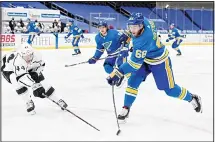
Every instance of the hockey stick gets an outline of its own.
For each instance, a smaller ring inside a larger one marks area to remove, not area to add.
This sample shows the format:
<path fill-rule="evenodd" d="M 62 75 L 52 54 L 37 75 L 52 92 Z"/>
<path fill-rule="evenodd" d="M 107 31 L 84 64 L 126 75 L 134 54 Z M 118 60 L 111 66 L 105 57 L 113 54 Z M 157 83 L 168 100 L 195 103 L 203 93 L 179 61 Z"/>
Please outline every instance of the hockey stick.
<path fill-rule="evenodd" d="M 118 120 L 117 113 L 115 100 L 114 89 L 114 85 L 112 85 L 112 94 L 114 109 L 117 122 L 118 130 L 116 134 L 117 135 L 119 135 L 121 132 Z M 123 42 L 121 49 L 121 51 L 124 46 L 126 44 Z M 116 67 L 117 60 L 115 61 L 115 65 Z M 120 55 L 121 54 L 118 54 L 118 58 Z"/>
<path fill-rule="evenodd" d="M 116 119 L 117 121 L 118 130 L 116 134 L 117 135 L 119 135 L 121 131 L 120 128 L 117 116 L 116 106 L 115 103 L 114 90 L 114 85 L 112 85 L 112 94 L 114 107 Z"/>
<path fill-rule="evenodd" d="M 77 63 L 69 65 L 65 65 L 65 67 L 69 67 L 78 65 L 83 64 L 89 63 L 87 62 L 89 61 L 85 61 L 83 62 Z M 118 55 L 112 55 L 114 56 L 109 56 L 102 58 L 101 58 L 96 61 L 105 59 L 115 57 Z"/>
<path fill-rule="evenodd" d="M 43 96 L 44 96 L 54 103 L 56 104 L 60 107 L 62 108 L 61 109 L 65 110 L 76 117 L 84 122 L 90 126 L 98 131 L 101 131 L 99 129 L 94 126 L 83 119 L 74 113 L 70 111 L 70 110 L 59 105 L 58 103 L 48 97 L 43 94 Z"/>

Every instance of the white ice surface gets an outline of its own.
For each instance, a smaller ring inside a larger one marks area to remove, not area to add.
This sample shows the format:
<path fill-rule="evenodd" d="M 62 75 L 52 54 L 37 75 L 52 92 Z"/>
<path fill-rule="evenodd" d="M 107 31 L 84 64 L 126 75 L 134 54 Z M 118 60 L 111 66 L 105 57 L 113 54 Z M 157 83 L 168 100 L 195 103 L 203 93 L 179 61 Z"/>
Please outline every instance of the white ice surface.
<path fill-rule="evenodd" d="M 203 113 L 199 114 L 195 112 L 190 104 L 184 101 L 169 97 L 163 92 L 158 90 L 151 74 L 147 79 L 140 87 L 138 96 L 131 110 L 130 117 L 127 123 L 120 126 L 122 131 L 120 135 L 116 137 L 117 128 L 112 100 L 111 88 L 106 82 L 107 75 L 103 69 L 103 61 L 99 61 L 94 65 L 85 64 L 67 68 L 64 67 L 65 64 L 70 64 L 85 61 L 94 54 L 94 49 L 82 49 L 82 56 L 71 57 L 73 50 L 40 50 L 46 62 L 46 66 L 44 73 L 46 78 L 55 88 L 58 95 L 62 96 L 64 100 L 68 103 L 69 109 L 101 130 L 100 132 L 95 130 L 72 115 L 66 112 L 61 111 L 57 106 L 48 100 L 34 99 L 37 114 L 33 116 L 27 114 L 24 102 L 4 79 L 2 81 L 2 141 L 47 140 L 54 141 L 61 140 L 65 141 L 80 140 L 96 140 L 100 141 L 107 140 L 157 140 L 184 141 L 182 140 L 202 141 L 213 140 L 213 47 L 208 46 L 204 47 L 195 46 L 197 47 L 181 47 L 183 56 L 177 57 L 175 51 L 170 48 L 172 62 L 175 79 L 177 84 L 186 88 L 191 92 L 201 96 L 203 105 Z M 115 91 L 117 110 L 120 113 L 124 98 L 124 90 L 126 83 L 122 88 Z"/>

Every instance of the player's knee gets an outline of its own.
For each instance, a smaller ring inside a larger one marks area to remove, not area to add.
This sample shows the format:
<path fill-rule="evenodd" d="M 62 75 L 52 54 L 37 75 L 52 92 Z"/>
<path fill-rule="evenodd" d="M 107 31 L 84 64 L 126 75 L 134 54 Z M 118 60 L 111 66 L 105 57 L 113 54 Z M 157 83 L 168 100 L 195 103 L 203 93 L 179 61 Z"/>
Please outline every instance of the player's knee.
<path fill-rule="evenodd" d="M 173 43 L 172 46 L 172 48 L 177 48 L 179 45 L 177 43 Z"/>
<path fill-rule="evenodd" d="M 17 94 L 20 95 L 21 95 L 27 92 L 28 90 L 28 88 L 24 86 L 16 90 Z"/>
<path fill-rule="evenodd" d="M 178 97 L 180 93 L 180 89 L 178 85 L 175 84 L 174 88 L 168 88 L 164 90 L 167 95 L 172 97 L 176 97 L 177 98 Z"/>
<path fill-rule="evenodd" d="M 105 64 L 103 65 L 106 72 L 109 74 L 113 71 L 113 66 L 107 63 L 103 63 Z"/>
<path fill-rule="evenodd" d="M 52 86 L 46 91 L 45 95 L 48 97 L 52 95 L 55 91 L 55 90 Z"/>

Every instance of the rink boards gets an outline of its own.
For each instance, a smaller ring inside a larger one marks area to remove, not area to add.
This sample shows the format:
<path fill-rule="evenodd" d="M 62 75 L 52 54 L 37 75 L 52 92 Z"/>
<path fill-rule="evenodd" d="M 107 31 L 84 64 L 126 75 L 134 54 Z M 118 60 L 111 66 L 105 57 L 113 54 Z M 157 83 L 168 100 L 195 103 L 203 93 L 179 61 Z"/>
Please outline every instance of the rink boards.
<path fill-rule="evenodd" d="M 72 47 L 72 43 L 71 45 L 72 40 L 72 36 L 71 36 L 66 40 L 63 38 L 67 35 L 65 34 L 58 34 L 57 36 L 53 34 L 41 34 L 40 36 L 36 36 L 33 42 L 33 47 L 37 49 L 71 49 Z M 2 34 L 0 38 L 0 42 L 2 50 L 4 51 L 13 49 L 19 45 L 20 44 L 27 41 L 28 39 L 28 34 Z M 198 46 L 213 45 L 213 34 L 186 34 L 186 38 L 181 38 L 183 39 L 182 46 Z M 95 36 L 97 34 L 84 34 L 84 38 L 80 39 L 80 40 L 79 44 L 80 48 L 94 48 L 96 47 Z M 171 41 L 167 43 L 166 40 L 169 36 L 166 34 L 161 34 L 161 42 L 167 46 L 171 45 L 174 40 Z"/>

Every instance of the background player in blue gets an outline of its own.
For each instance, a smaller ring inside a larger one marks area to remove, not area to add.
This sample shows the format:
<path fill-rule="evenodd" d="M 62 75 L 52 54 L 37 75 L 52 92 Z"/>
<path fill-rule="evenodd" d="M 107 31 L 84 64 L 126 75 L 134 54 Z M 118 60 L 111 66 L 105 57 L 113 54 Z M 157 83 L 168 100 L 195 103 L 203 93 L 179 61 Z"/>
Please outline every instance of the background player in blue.
<path fill-rule="evenodd" d="M 81 52 L 79 48 L 79 44 L 78 46 L 80 39 L 80 37 L 84 38 L 82 29 L 78 28 L 75 24 L 74 26 L 74 22 L 73 20 L 69 20 L 68 24 L 69 26 L 69 31 L 68 35 L 65 36 L 65 40 L 66 39 L 71 35 L 73 35 L 72 45 L 74 48 L 74 52 L 76 53 L 72 55 L 74 55 L 81 54 Z"/>
<path fill-rule="evenodd" d="M 97 45 L 96 50 L 96 51 L 93 57 L 88 60 L 88 63 L 91 64 L 95 64 L 97 60 L 101 57 L 105 50 L 107 51 L 108 57 L 104 62 L 104 65 L 103 65 L 106 72 L 106 73 L 110 74 L 113 70 L 115 65 L 118 66 L 119 66 L 125 62 L 126 62 L 126 58 L 128 55 L 128 47 L 130 40 L 130 38 L 128 34 L 125 33 L 127 32 L 121 33 L 116 30 L 112 29 L 108 29 L 108 25 L 107 25 L 106 21 L 99 21 L 98 27 L 99 29 L 99 33 L 96 35 L 95 40 Z M 120 80 L 122 81 L 124 78 L 124 77 Z"/>
<path fill-rule="evenodd" d="M 157 37 L 157 32 L 156 32 L 154 23 L 143 17 L 141 13 L 137 13 L 130 16 L 128 23 L 128 27 L 132 34 L 133 47 L 133 51 L 129 61 L 121 65 L 119 68 L 115 68 L 113 72 L 108 76 L 107 80 L 110 85 L 115 85 L 126 73 L 131 73 L 131 76 L 128 81 L 128 85 L 126 89 L 124 104 L 122 112 L 118 115 L 118 119 L 124 120 L 128 117 L 130 109 L 137 95 L 139 86 L 143 80 L 144 82 L 146 78 L 150 73 L 152 73 L 158 89 L 164 91 L 169 96 L 173 97 L 189 102 L 193 105 L 195 112 L 202 112 L 201 99 L 199 96 L 192 94 L 186 89 L 180 86 L 175 83 L 173 74 L 171 61 L 168 55 L 169 53 L 165 46 L 161 43 Z"/>
<path fill-rule="evenodd" d="M 168 41 L 171 40 L 175 39 L 175 40 L 172 45 L 172 48 L 176 50 L 178 53 L 177 55 L 180 56 L 182 54 L 179 48 L 179 46 L 182 42 L 183 41 L 181 36 L 178 31 L 178 29 L 176 29 L 174 24 L 171 24 L 170 27 L 169 31 L 168 38 L 166 41 L 166 42 L 170 42 Z"/>
<path fill-rule="evenodd" d="M 32 43 L 36 35 L 40 36 L 38 35 L 40 35 L 40 31 L 38 27 L 34 21 L 31 21 L 28 17 L 27 21 L 28 25 L 27 26 L 27 32 L 29 35 L 27 42 L 28 44 L 32 45 Z"/>

